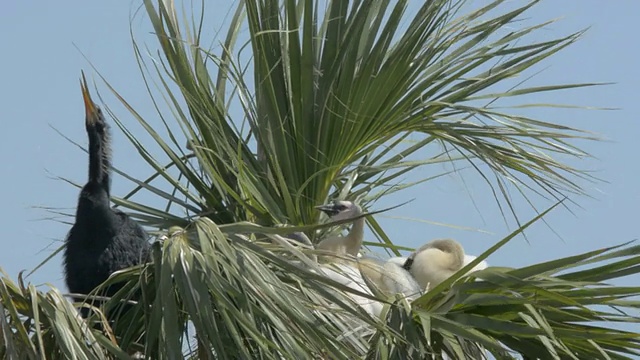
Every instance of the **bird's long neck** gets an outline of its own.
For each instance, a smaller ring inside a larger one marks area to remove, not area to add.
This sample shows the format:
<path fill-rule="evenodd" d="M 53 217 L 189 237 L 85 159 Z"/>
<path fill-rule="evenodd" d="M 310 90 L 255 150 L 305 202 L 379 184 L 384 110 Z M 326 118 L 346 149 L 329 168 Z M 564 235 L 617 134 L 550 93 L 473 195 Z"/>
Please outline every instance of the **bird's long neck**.
<path fill-rule="evenodd" d="M 348 235 L 349 244 L 348 245 L 351 253 L 356 254 L 360 249 L 362 245 L 364 233 L 364 229 L 365 219 L 363 218 L 359 218 L 353 222 L 353 225 Z M 361 211 L 358 211 L 357 216 L 361 215 Z"/>
<path fill-rule="evenodd" d="M 105 128 L 101 133 L 94 127 L 88 127 L 87 130 L 89 142 L 89 181 L 99 185 L 108 195 L 110 191 L 110 174 L 111 160 L 110 137 L 108 130 Z"/>

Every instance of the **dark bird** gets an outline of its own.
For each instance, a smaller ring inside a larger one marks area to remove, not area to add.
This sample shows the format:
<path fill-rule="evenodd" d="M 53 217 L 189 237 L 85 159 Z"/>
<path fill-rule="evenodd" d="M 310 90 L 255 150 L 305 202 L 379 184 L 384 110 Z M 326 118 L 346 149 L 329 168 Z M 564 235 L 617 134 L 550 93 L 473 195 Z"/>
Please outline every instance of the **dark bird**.
<path fill-rule="evenodd" d="M 111 155 L 109 127 L 101 110 L 91 99 L 83 73 L 81 87 L 86 113 L 86 127 L 89 143 L 89 172 L 88 181 L 81 190 L 77 206 L 75 222 L 68 235 L 64 252 L 64 264 L 65 280 L 70 292 L 80 294 L 89 294 L 115 272 L 145 262 L 149 253 L 150 245 L 147 240 L 148 236 L 144 229 L 125 213 L 110 206 L 110 187 Z M 114 284 L 98 295 L 111 297 L 120 289 L 122 285 Z M 87 317 L 88 309 L 82 308 L 82 317 Z M 84 298 L 77 298 L 76 301 L 84 301 Z"/>

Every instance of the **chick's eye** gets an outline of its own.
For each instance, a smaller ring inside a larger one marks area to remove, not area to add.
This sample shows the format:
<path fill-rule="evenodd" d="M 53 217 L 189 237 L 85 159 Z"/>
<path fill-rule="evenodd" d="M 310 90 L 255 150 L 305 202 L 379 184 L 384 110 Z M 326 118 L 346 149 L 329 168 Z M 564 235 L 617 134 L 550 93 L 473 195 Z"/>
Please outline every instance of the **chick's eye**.
<path fill-rule="evenodd" d="M 344 205 L 338 205 L 337 208 L 337 210 L 342 211 L 346 209 L 346 206 Z"/>

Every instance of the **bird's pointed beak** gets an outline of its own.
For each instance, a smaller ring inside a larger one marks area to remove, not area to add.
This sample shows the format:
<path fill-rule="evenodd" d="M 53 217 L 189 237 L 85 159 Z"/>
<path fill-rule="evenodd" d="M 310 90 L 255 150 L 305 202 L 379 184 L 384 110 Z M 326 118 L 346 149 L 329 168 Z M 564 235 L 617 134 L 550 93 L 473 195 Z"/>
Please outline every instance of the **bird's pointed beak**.
<path fill-rule="evenodd" d="M 85 106 L 86 118 L 87 125 L 94 125 L 96 121 L 97 116 L 96 115 L 96 109 L 95 105 L 90 96 L 84 72 L 81 72 L 82 76 L 81 81 L 81 89 Z"/>
<path fill-rule="evenodd" d="M 323 205 L 315 206 L 315 209 L 321 210 L 321 211 L 325 212 L 333 210 L 333 205 L 331 204 L 325 204 Z"/>
<path fill-rule="evenodd" d="M 330 216 L 334 215 L 338 213 L 338 211 L 336 211 L 335 206 L 334 204 L 323 204 L 325 205 L 320 205 L 315 207 L 315 209 L 317 209 L 325 213 Z"/>

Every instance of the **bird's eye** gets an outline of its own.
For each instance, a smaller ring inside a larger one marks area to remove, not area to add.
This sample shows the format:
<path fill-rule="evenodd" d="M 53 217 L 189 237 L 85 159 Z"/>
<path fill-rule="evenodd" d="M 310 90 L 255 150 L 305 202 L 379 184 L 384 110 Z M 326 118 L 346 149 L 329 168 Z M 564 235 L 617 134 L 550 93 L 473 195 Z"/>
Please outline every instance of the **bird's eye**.
<path fill-rule="evenodd" d="M 338 205 L 336 208 L 337 210 L 342 211 L 346 209 L 346 206 L 344 205 Z"/>

